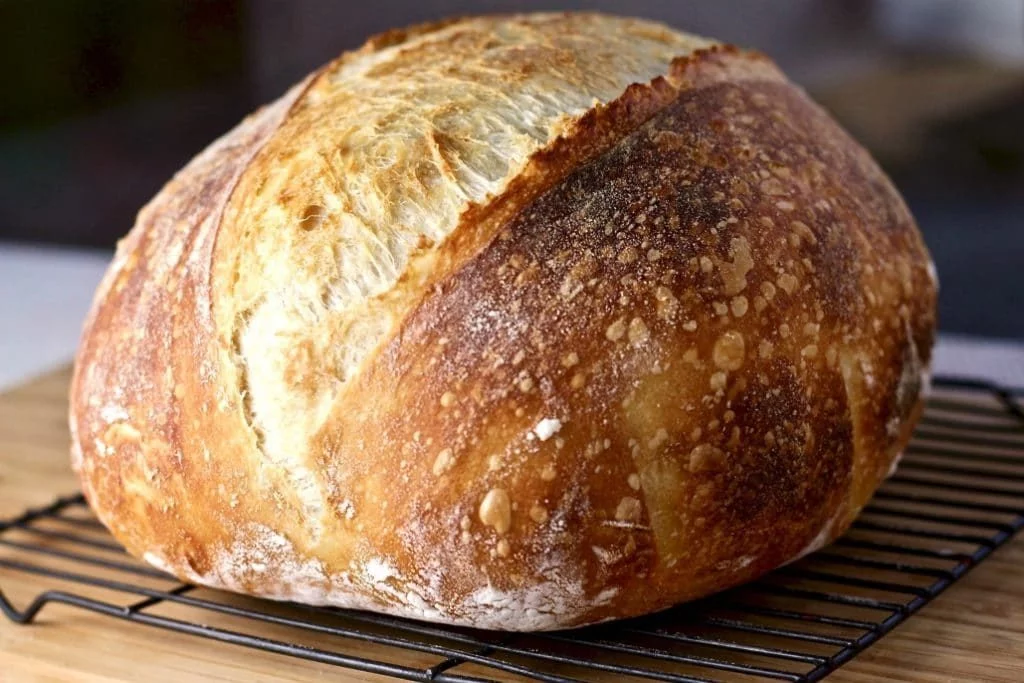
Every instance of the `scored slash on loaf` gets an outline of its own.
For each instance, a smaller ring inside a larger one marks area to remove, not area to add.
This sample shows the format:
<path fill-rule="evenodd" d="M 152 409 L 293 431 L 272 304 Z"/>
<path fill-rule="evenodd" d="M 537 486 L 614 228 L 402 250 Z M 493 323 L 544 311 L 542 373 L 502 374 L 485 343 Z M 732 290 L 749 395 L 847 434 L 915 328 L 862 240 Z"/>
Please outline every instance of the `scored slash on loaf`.
<path fill-rule="evenodd" d="M 335 605 L 484 628 L 519 630 L 560 628 L 641 614 L 742 583 L 829 542 L 845 530 L 895 463 L 919 414 L 934 333 L 936 281 L 928 254 L 904 202 L 870 157 L 764 57 L 644 21 L 591 14 L 544 14 L 462 19 L 387 33 L 325 66 L 202 152 L 143 209 L 100 287 L 78 352 L 71 398 L 72 457 L 89 503 L 127 550 L 188 581 L 276 599 Z"/>

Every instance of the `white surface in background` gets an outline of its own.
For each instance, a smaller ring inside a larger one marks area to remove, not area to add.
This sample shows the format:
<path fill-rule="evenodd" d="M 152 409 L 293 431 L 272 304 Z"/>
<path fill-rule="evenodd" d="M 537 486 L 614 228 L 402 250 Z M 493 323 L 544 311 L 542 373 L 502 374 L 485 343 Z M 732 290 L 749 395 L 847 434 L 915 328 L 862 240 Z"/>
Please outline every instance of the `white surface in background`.
<path fill-rule="evenodd" d="M 977 0 L 973 2 L 966 0 L 879 0 L 876 7 L 882 32 L 899 44 L 938 48 L 948 53 L 956 49 L 975 55 L 1017 65 L 1024 64 L 1024 3 L 1019 0 Z"/>
<path fill-rule="evenodd" d="M 71 358 L 78 341 L 82 323 L 100 279 L 112 255 L 108 253 L 5 245 L 0 245 L 0 390 L 47 370 Z"/>
<path fill-rule="evenodd" d="M 81 325 L 90 305 L 93 293 L 111 257 L 110 253 L 0 245 L 0 385 L 3 389 L 54 367 L 71 359 L 78 341 Z M 1012 387 L 1024 387 L 1024 342 L 999 341 L 958 335 L 942 335 L 937 347 L 933 367 L 935 374 L 988 379 Z"/>
<path fill-rule="evenodd" d="M 949 334 L 942 334 L 937 345 L 934 360 L 934 374 L 986 379 L 1007 387 L 1017 389 L 1024 388 L 1024 342 L 991 339 Z"/>

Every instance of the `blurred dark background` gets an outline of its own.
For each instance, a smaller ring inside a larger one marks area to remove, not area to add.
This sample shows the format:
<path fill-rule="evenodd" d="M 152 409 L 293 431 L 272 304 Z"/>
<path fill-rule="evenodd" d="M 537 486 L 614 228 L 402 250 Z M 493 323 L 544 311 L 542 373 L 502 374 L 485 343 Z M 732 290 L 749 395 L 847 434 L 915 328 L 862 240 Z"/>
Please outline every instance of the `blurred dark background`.
<path fill-rule="evenodd" d="M 311 69 L 386 28 L 451 15 L 483 12 L 586 8 L 663 20 L 682 29 L 757 48 L 770 54 L 872 150 L 906 195 L 936 259 L 942 285 L 940 315 L 943 330 L 1024 339 L 1024 318 L 1018 293 L 1024 268 L 1024 3 L 1020 0 L 821 0 L 560 1 L 378 0 L 358 4 L 328 0 L 0 0 L 0 235 L 0 241 L 67 244 L 108 249 L 131 226 L 135 212 L 188 159 L 258 105 L 274 98 Z"/>

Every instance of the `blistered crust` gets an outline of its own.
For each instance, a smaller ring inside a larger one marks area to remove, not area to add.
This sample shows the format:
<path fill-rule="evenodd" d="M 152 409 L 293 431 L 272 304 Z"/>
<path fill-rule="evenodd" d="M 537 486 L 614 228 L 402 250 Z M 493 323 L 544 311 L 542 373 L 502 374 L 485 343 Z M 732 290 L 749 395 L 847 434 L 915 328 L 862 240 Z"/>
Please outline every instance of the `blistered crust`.
<path fill-rule="evenodd" d="M 72 392 L 73 449 L 87 496 L 102 520 L 132 552 L 186 579 L 267 597 L 325 603 L 487 628 L 552 629 L 647 612 L 740 583 L 818 547 L 842 532 L 884 477 L 912 430 L 933 336 L 935 293 L 927 254 L 905 205 L 867 154 L 762 57 L 718 47 L 675 60 L 661 77 L 563 122 L 560 135 L 510 163 L 518 168 L 495 195 L 464 209 L 445 237 L 410 252 L 402 273 L 364 304 L 390 321 L 353 369 L 327 369 L 320 349 L 297 342 L 286 390 L 325 393 L 288 459 L 271 452 L 251 399 L 260 380 L 247 370 L 258 352 L 243 339 L 259 268 L 238 266 L 302 237 L 315 215 L 279 225 L 291 238 L 246 218 L 267 174 L 276 139 L 326 77 L 356 60 L 346 55 L 197 158 L 141 215 L 100 291 L 83 339 Z M 397 33 L 362 52 L 399 47 L 410 37 Z M 296 273 L 317 273 L 317 262 L 295 262 Z M 296 307 L 286 324 L 303 325 L 304 308 Z M 344 319 L 327 333 L 346 340 Z M 457 32 L 458 23 L 429 30 Z"/>

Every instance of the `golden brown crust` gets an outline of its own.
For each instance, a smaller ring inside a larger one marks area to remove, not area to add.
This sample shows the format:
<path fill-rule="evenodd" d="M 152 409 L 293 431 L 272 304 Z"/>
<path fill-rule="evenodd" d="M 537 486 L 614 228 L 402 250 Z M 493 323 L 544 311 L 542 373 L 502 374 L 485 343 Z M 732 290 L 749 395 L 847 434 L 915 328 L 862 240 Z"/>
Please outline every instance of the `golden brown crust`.
<path fill-rule="evenodd" d="M 261 190 L 260 152 L 302 101 L 300 90 L 253 118 L 193 163 L 145 212 L 116 259 L 85 331 L 72 392 L 73 446 L 86 493 L 102 520 L 131 551 L 187 579 L 270 597 L 343 605 L 488 628 L 555 628 L 644 613 L 744 582 L 840 535 L 886 475 L 913 428 L 934 331 L 935 286 L 927 253 L 904 203 L 869 157 L 762 56 L 714 47 L 674 61 L 666 74 L 566 123 L 559 138 L 535 152 L 498 195 L 464 212 L 445 240 L 414 252 L 393 286 L 367 303 L 395 319 L 343 382 L 318 373 L 316 346 L 297 345 L 286 377 L 297 392 L 334 387 L 300 459 L 280 459 L 254 422 L 250 368 L 238 315 L 252 308 L 233 298 L 238 262 L 229 250 L 261 248 L 242 233 L 247 199 Z"/>

